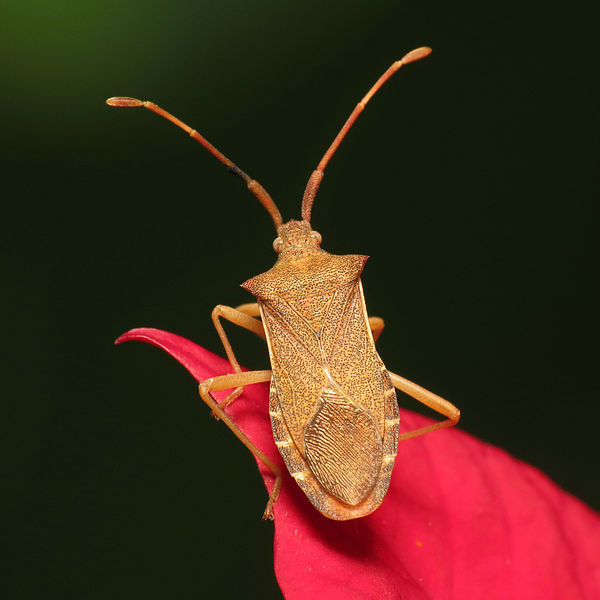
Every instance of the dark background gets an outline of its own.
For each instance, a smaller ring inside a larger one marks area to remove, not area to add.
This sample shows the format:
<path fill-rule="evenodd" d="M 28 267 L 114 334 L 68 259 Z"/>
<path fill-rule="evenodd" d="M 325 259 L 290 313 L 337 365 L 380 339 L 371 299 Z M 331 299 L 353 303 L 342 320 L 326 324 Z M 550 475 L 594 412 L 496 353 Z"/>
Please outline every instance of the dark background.
<path fill-rule="evenodd" d="M 119 598 L 280 597 L 272 569 L 272 525 L 259 520 L 267 497 L 250 455 L 223 426 L 212 422 L 189 375 L 166 355 L 144 344 L 111 345 L 119 334 L 134 326 L 154 326 L 182 334 L 222 354 L 209 314 L 215 303 L 234 305 L 251 300 L 238 283 L 271 266 L 274 231 L 267 215 L 239 181 L 175 127 L 144 110 L 109 109 L 103 100 L 116 94 L 155 100 L 196 128 L 272 193 L 285 218 L 298 217 L 305 181 L 354 105 L 389 64 L 412 48 L 427 44 L 435 50 L 429 58 L 400 71 L 376 96 L 330 164 L 312 216 L 329 252 L 370 254 L 364 280 L 369 311 L 387 319 L 379 350 L 388 367 L 447 397 L 463 410 L 461 428 L 541 468 L 562 487 L 599 508 L 597 425 L 599 421 L 594 288 L 598 273 L 592 245 L 597 232 L 592 189 L 595 133 L 589 129 L 599 101 L 592 88 L 598 74 L 590 52 L 596 31 L 586 6 L 575 2 L 561 10 L 543 1 L 490 3 L 224 1 L 220 2 L 59 2 L 4 3 L 0 23 L 4 185 L 2 237 L 3 364 L 2 391 L 2 519 L 8 527 L 7 598 Z M 243 364 L 266 367 L 265 346 L 246 333 L 231 332 Z"/>

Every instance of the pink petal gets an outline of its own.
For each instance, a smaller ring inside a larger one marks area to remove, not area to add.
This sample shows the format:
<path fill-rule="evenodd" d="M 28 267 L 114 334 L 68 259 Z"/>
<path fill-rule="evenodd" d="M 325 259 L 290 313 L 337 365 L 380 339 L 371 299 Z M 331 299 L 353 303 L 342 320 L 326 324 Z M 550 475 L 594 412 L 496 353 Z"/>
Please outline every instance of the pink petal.
<path fill-rule="evenodd" d="M 388 495 L 380 508 L 367 517 L 346 522 L 336 522 L 319 515 L 286 472 L 280 497 L 275 506 L 275 572 L 284 595 L 288 600 L 420 599 L 575 599 L 600 597 L 600 517 L 585 505 L 553 484 L 543 473 L 500 450 L 458 430 L 445 430 L 401 443 Z M 226 361 L 182 337 L 156 329 L 142 328 L 123 334 L 116 343 L 137 339 L 161 347 L 187 368 L 197 381 L 233 371 Z M 268 385 L 261 384 L 247 387 L 243 395 L 228 408 L 228 413 L 257 446 L 283 466 L 273 440 L 268 415 Z M 427 418 L 402 410 L 402 429 L 409 430 L 431 422 Z M 259 468 L 269 489 L 274 479 L 261 463 Z"/>

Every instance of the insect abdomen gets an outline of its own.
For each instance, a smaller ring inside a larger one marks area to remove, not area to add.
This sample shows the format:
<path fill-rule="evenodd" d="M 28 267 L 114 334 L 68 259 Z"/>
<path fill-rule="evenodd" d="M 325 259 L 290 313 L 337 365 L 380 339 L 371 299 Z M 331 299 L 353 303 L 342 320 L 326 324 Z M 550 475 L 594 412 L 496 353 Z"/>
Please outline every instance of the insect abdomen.
<path fill-rule="evenodd" d="M 377 481 L 382 461 L 382 440 L 372 417 L 368 412 L 332 390 L 325 390 L 320 398 L 317 411 L 307 425 L 304 434 L 304 446 L 306 458 L 312 472 L 320 483 L 330 494 L 346 504 L 354 506 L 363 501 L 373 489 Z"/>

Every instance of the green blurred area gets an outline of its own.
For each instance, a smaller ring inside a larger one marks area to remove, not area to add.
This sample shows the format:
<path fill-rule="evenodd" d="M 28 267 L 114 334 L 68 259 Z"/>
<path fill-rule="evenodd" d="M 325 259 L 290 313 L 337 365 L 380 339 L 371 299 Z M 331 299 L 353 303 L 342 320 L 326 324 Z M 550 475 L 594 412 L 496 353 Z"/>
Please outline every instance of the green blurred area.
<path fill-rule="evenodd" d="M 305 181 L 354 105 L 389 64 L 414 47 L 430 44 L 434 54 L 398 73 L 373 100 L 329 165 L 312 216 L 329 252 L 370 254 L 364 278 L 368 310 L 387 319 L 379 351 L 388 367 L 450 399 L 463 410 L 462 428 L 541 468 L 561 486 L 599 508 L 597 429 L 596 233 L 592 117 L 597 108 L 596 69 L 591 63 L 592 23 L 584 3 L 559 10 L 544 3 L 308 2 L 173 2 L 4 2 L 0 17 L 4 186 L 2 252 L 4 339 L 1 472 L 5 473 L 4 514 L 8 522 L 7 598 L 110 598 L 280 597 L 272 569 L 272 525 L 259 521 L 267 497 L 250 455 L 221 424 L 212 422 L 187 372 L 156 350 L 141 344 L 111 345 L 116 336 L 133 326 L 154 326 L 178 333 L 222 354 L 209 318 L 212 306 L 250 301 L 238 283 L 271 266 L 273 230 L 266 214 L 240 182 L 176 128 L 144 110 L 109 109 L 103 102 L 108 96 L 129 95 L 154 100 L 192 125 L 271 192 L 286 218 L 297 217 Z M 230 332 L 243 364 L 255 368 L 267 365 L 264 345 L 243 332 Z"/>

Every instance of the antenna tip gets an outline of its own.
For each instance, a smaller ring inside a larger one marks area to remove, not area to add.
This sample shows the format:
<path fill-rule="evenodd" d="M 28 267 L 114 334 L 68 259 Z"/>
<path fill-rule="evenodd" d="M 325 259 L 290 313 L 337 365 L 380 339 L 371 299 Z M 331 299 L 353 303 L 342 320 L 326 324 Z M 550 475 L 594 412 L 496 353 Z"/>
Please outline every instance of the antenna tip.
<path fill-rule="evenodd" d="M 144 102 L 138 99 L 129 97 L 112 97 L 106 100 L 106 102 L 109 106 L 118 107 L 135 107 L 144 106 Z"/>
<path fill-rule="evenodd" d="M 401 60 L 402 64 L 407 64 L 421 59 L 427 57 L 433 50 L 429 47 L 421 47 L 411 51 L 404 56 Z"/>

